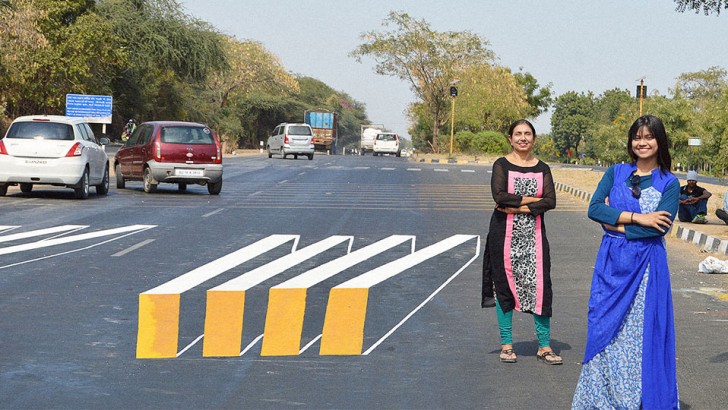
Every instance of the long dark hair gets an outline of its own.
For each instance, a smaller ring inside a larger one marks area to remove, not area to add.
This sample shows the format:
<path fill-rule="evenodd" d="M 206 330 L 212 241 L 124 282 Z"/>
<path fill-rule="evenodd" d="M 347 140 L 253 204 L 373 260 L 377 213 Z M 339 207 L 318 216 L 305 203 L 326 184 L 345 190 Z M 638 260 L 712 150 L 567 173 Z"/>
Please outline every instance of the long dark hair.
<path fill-rule="evenodd" d="M 627 147 L 628 154 L 632 161 L 636 162 L 638 158 L 634 152 L 632 146 L 632 142 L 637 133 L 642 127 L 646 127 L 656 139 L 658 145 L 657 158 L 658 165 L 663 173 L 671 172 L 671 157 L 669 151 L 669 139 L 665 130 L 663 123 L 659 118 L 652 115 L 643 115 L 636 120 L 629 129 Z"/>
<path fill-rule="evenodd" d="M 524 124 L 528 125 L 530 128 L 533 134 L 534 140 L 536 137 L 536 132 L 534 127 L 531 122 L 525 119 L 521 119 L 512 123 L 509 128 L 508 132 L 507 137 L 511 137 L 513 134 L 514 129 L 519 125 Z"/>

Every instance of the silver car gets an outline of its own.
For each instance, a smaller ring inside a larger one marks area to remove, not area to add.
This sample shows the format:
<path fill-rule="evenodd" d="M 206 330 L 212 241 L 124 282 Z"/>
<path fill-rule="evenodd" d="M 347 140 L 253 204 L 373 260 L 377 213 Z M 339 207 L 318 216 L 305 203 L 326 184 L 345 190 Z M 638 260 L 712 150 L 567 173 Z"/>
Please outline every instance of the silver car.
<path fill-rule="evenodd" d="M 39 115 L 19 117 L 13 121 L 4 137 L 0 141 L 0 196 L 5 196 L 10 185 L 19 185 L 22 192 L 27 193 L 32 191 L 34 185 L 63 186 L 73 188 L 76 198 L 83 199 L 88 198 L 90 186 L 95 186 L 98 195 L 107 195 L 109 184 L 109 162 L 103 146 L 109 143 L 108 138 L 97 139 L 88 124 L 82 118 L 72 117 Z"/>
<path fill-rule="evenodd" d="M 310 161 L 314 155 L 313 132 L 309 124 L 301 123 L 282 123 L 277 126 L 268 140 L 266 145 L 268 153 L 268 157 L 271 158 L 273 154 L 278 154 L 285 158 L 289 155 L 293 155 L 297 159 L 299 155 L 306 155 Z"/>

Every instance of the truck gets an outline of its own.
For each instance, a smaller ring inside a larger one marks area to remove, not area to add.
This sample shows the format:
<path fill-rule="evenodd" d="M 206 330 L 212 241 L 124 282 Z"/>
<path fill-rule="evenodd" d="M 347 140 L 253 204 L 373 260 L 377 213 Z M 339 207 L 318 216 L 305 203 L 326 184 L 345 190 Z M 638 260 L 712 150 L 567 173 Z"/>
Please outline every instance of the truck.
<path fill-rule="evenodd" d="M 306 111 L 304 115 L 304 122 L 312 127 L 313 135 L 313 143 L 316 151 L 325 152 L 328 154 L 334 154 L 337 140 L 337 117 L 336 113 L 328 112 L 322 112 Z"/>
<path fill-rule="evenodd" d="M 367 151 L 369 152 L 373 152 L 374 141 L 377 135 L 385 131 L 386 131 L 384 125 L 380 124 L 362 124 L 360 128 L 361 130 L 360 155 L 365 155 Z"/>

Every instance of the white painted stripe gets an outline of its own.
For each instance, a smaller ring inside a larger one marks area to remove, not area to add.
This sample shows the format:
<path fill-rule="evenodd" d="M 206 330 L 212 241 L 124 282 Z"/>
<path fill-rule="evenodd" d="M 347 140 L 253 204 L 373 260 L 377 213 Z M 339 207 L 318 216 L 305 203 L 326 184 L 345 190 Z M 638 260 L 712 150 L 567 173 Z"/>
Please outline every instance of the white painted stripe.
<path fill-rule="evenodd" d="M 126 249 L 111 255 L 111 256 L 116 257 L 122 256 L 135 250 L 147 245 L 148 244 L 155 241 L 155 239 L 147 239 L 130 247 Z"/>
<path fill-rule="evenodd" d="M 476 170 L 465 169 L 463 170 L 461 170 L 461 172 L 466 173 L 474 173 L 475 171 Z"/>
<path fill-rule="evenodd" d="M 309 288 L 349 268 L 374 256 L 392 248 L 409 240 L 412 240 L 412 253 L 414 249 L 415 236 L 393 235 L 389 237 L 319 266 L 271 288 Z"/>
<path fill-rule="evenodd" d="M 358 167 L 354 167 L 354 169 L 361 170 L 366 170 L 371 168 L 367 166 L 360 166 Z"/>
<path fill-rule="evenodd" d="M 287 180 L 282 180 L 284 181 L 280 181 L 279 184 L 283 184 L 289 181 Z"/>
<path fill-rule="evenodd" d="M 434 169 L 434 172 L 449 172 L 448 169 Z"/>
<path fill-rule="evenodd" d="M 253 347 L 263 338 L 263 334 L 262 334 L 257 337 L 245 348 L 241 351 L 240 356 L 242 356 Z"/>
<path fill-rule="evenodd" d="M 260 191 L 257 191 L 249 195 L 248 196 L 250 197 L 255 196 L 264 192 Z"/>
<path fill-rule="evenodd" d="M 395 170 L 395 168 L 387 167 L 382 167 L 384 168 L 380 168 L 380 170 Z"/>
<path fill-rule="evenodd" d="M 143 232 L 156 226 L 154 225 L 150 225 L 145 228 L 130 232 L 123 235 L 92 244 L 84 247 L 49 255 L 44 256 L 11 264 L 2 266 L 0 266 L 0 269 L 4 269 L 46 259 L 73 253 L 89 249 L 103 245 L 107 243 L 122 239 L 128 236 Z"/>
<path fill-rule="evenodd" d="M 453 236 L 401 258 L 364 273 L 335 287 L 338 288 L 369 288 L 386 280 L 414 266 L 438 255 L 474 238 L 480 238 L 476 235 L 453 235 Z"/>
<path fill-rule="evenodd" d="M 0 232 L 2 232 L 15 229 L 21 227 L 19 226 L 6 226 L 0 225 Z"/>
<path fill-rule="evenodd" d="M 88 227 L 88 225 L 64 225 L 55 227 L 31 231 L 18 233 L 4 236 L 0 237 L 0 243 L 5 242 L 16 240 L 25 239 L 36 236 L 39 236 L 74 230 L 84 229 Z"/>
<path fill-rule="evenodd" d="M 305 172 L 300 172 L 298 175 L 300 176 L 305 174 Z"/>
<path fill-rule="evenodd" d="M 210 291 L 245 291 L 283 272 L 288 269 L 305 261 L 345 241 L 349 241 L 349 250 L 353 241 L 353 236 L 332 236 L 323 240 L 291 253 L 276 260 L 245 273 L 214 288 Z"/>
<path fill-rule="evenodd" d="M 303 353 L 320 339 L 321 339 L 322 335 L 323 334 L 320 334 L 310 342 L 303 347 L 299 352 L 299 355 Z"/>
<path fill-rule="evenodd" d="M 420 171 L 423 169 L 419 168 L 407 168 L 407 171 Z"/>
<path fill-rule="evenodd" d="M 155 227 L 155 225 L 133 225 L 125 227 L 117 228 L 99 231 L 76 235 L 70 236 L 44 241 L 39 241 L 27 244 L 18 245 L 4 248 L 0 248 L 0 255 L 2 255 L 47 247 L 85 240 L 112 235 Z"/>
<path fill-rule="evenodd" d="M 143 293 L 146 294 L 180 294 L 197 286 L 243 263 L 290 241 L 294 241 L 292 252 L 294 251 L 299 238 L 299 235 L 272 235 L 218 259 L 197 268 L 154 288 Z"/>
<path fill-rule="evenodd" d="M 361 355 L 367 355 L 373 351 L 377 347 L 400 327 L 410 318 L 430 301 L 443 289 L 465 269 L 474 261 L 479 258 L 480 244 L 480 235 L 478 237 L 475 249 L 475 255 L 465 264 L 439 287 L 418 306 L 381 338 Z"/>
<path fill-rule="evenodd" d="M 211 216 L 223 211 L 226 208 L 220 208 L 216 210 L 203 215 L 201 216 L 204 218 Z"/>
<path fill-rule="evenodd" d="M 198 336 L 194 341 L 189 344 L 183 349 L 179 352 L 177 353 L 176 357 L 179 357 L 185 352 L 193 346 L 198 342 L 204 337 L 204 333 L 203 335 Z"/>

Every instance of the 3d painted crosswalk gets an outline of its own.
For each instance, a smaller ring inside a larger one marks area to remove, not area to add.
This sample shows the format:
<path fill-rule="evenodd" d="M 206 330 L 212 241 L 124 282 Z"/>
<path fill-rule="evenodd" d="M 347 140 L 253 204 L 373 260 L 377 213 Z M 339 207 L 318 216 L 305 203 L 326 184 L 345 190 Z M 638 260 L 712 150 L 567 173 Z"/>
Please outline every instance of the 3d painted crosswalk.
<path fill-rule="evenodd" d="M 297 265 L 335 247 L 347 244 L 346 254 L 270 287 L 260 354 L 264 356 L 291 356 L 300 354 L 307 295 L 309 289 L 381 253 L 409 243 L 410 253 L 330 288 L 322 332 L 320 350 L 320 355 L 355 355 L 368 354 L 374 347 L 363 353 L 364 327 L 368 303 L 377 303 L 368 299 L 370 289 L 407 270 L 463 245 L 473 246 L 472 257 L 426 299 L 420 306 L 428 301 L 479 255 L 480 239 L 479 235 L 455 235 L 419 250 L 415 250 L 415 236 L 394 235 L 370 244 L 352 252 L 353 236 L 332 236 L 298 250 L 299 235 L 272 235 L 206 264 L 139 295 L 139 315 L 137 345 L 137 358 L 173 358 L 178 356 L 180 304 L 182 294 L 231 269 L 286 244 L 292 244 L 290 253 L 238 276 L 206 291 L 204 333 L 194 341 L 203 340 L 202 355 L 206 357 L 236 357 L 242 354 L 241 350 L 246 292 Z"/>

